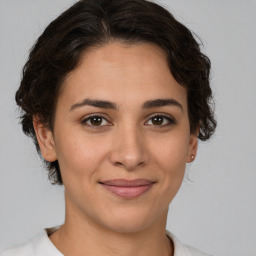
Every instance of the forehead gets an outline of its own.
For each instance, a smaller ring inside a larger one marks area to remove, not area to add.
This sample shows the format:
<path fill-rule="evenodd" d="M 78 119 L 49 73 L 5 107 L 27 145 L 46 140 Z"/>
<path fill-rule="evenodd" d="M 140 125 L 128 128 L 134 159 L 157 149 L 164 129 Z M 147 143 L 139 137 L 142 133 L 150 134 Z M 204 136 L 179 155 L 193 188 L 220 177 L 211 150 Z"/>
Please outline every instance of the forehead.
<path fill-rule="evenodd" d="M 153 44 L 144 43 L 129 45 L 118 42 L 113 42 L 100 47 L 94 47 L 87 49 L 81 57 L 79 64 L 76 69 L 71 72 L 64 81 L 60 98 L 64 97 L 66 101 L 78 101 L 86 97 L 96 97 L 117 102 L 121 104 L 132 100 L 136 102 L 142 100 L 155 98 L 174 97 L 179 101 L 186 101 L 186 89 L 180 85 L 173 77 L 170 71 L 166 54 L 161 48 Z"/>

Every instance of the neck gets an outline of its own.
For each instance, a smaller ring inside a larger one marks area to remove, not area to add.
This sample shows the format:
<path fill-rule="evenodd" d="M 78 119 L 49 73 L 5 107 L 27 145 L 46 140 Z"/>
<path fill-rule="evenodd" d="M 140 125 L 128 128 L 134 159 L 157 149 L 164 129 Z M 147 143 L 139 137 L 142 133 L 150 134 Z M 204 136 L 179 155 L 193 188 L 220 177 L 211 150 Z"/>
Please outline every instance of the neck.
<path fill-rule="evenodd" d="M 159 255 L 168 256 L 173 255 L 173 244 L 166 235 L 166 229 L 167 210 L 160 219 L 148 227 L 134 232 L 119 232 L 100 225 L 81 213 L 74 213 L 71 208 L 66 205 L 66 212 L 65 223 L 55 232 L 50 237 L 50 239 L 60 252 L 66 256 L 70 256 L 77 255 L 75 256 L 89 255 L 100 256 L 104 255 L 115 256 L 115 255 L 122 256 L 126 256 L 131 255 L 136 256 L 153 255 L 151 256 Z"/>

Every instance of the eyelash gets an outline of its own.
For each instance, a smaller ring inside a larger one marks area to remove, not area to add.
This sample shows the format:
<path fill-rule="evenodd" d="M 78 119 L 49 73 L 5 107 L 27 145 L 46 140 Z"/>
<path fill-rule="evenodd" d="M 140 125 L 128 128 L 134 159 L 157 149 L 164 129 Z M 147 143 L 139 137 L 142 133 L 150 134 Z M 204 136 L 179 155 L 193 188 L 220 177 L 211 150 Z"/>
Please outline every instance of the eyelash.
<path fill-rule="evenodd" d="M 172 118 L 168 116 L 161 114 L 156 114 L 152 116 L 151 116 L 149 120 L 150 120 L 156 117 L 162 117 L 162 118 L 167 120 L 169 122 L 168 124 L 160 125 L 154 125 L 152 126 L 157 126 L 155 127 L 160 128 L 173 125 L 177 123 L 176 122 L 175 119 Z M 81 119 L 81 124 L 85 125 L 92 128 L 98 129 L 103 127 L 105 125 L 98 125 L 100 126 L 94 125 L 89 125 L 88 126 L 87 121 L 91 120 L 95 117 L 99 117 L 104 119 L 107 120 L 103 115 L 99 114 L 95 114 L 91 115 L 87 117 L 82 120 Z"/>

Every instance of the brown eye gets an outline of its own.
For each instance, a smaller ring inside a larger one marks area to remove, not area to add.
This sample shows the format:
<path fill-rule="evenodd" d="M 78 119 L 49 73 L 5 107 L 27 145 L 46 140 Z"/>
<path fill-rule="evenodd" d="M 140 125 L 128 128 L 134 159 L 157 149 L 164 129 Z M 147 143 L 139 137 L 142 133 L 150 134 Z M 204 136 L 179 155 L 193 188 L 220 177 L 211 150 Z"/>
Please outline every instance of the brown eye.
<path fill-rule="evenodd" d="M 148 120 L 151 121 L 152 125 L 157 126 L 166 126 L 170 125 L 175 124 L 175 120 L 168 116 L 160 115 L 156 115 L 152 117 Z"/>
<path fill-rule="evenodd" d="M 96 126 L 101 125 L 102 121 L 102 117 L 92 117 L 89 119 L 91 124 Z"/>
<path fill-rule="evenodd" d="M 164 118 L 161 116 L 156 116 L 152 118 L 152 123 L 155 125 L 162 125 L 163 121 Z"/>
<path fill-rule="evenodd" d="M 82 120 L 81 123 L 84 125 L 92 127 L 99 127 L 109 125 L 108 121 L 102 116 L 98 115 L 92 115 L 94 116 L 90 116 Z"/>

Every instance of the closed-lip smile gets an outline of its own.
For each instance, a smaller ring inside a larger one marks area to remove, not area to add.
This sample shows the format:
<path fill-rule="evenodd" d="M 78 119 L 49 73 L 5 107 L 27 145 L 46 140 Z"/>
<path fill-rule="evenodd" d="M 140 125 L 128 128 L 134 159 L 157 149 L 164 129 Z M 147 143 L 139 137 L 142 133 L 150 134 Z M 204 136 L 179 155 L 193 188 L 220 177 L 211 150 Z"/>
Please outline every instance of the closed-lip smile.
<path fill-rule="evenodd" d="M 109 191 L 119 197 L 126 199 L 132 199 L 138 197 L 143 194 L 147 192 L 155 183 L 154 181 L 145 179 L 136 179 L 132 180 L 120 179 L 114 179 L 110 180 L 107 180 L 99 182 L 100 186 L 101 185 Z"/>

